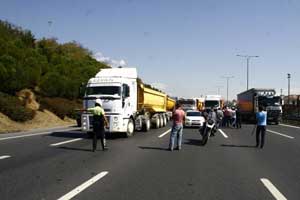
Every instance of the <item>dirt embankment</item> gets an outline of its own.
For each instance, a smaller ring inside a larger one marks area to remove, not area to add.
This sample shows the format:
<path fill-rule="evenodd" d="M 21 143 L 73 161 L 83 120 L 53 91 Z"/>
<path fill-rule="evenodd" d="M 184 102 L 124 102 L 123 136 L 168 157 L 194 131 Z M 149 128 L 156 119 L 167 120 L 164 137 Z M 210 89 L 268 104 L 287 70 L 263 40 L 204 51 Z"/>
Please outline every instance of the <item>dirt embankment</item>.
<path fill-rule="evenodd" d="M 16 122 L 12 120 L 2 113 L 0 113 L 0 133 L 14 132 L 19 131 L 24 131 L 39 128 L 45 128 L 62 126 L 75 125 L 77 121 L 72 119 L 65 117 L 64 121 L 51 112 L 47 110 L 39 111 L 40 106 L 37 102 L 34 94 L 31 90 L 25 89 L 21 91 L 17 93 L 17 95 L 22 102 L 24 103 L 25 107 L 35 111 L 36 113 L 35 117 L 32 120 L 21 123 L 20 122 Z"/>
<path fill-rule="evenodd" d="M 19 131 L 32 130 L 30 129 L 43 128 L 56 127 L 60 126 L 75 125 L 76 121 L 72 119 L 66 118 L 63 120 L 58 117 L 51 112 L 46 110 L 42 111 L 36 111 L 36 115 L 33 120 L 28 121 L 23 123 L 16 122 L 11 120 L 5 115 L 1 113 L 0 114 L 0 133 L 14 132 Z"/>

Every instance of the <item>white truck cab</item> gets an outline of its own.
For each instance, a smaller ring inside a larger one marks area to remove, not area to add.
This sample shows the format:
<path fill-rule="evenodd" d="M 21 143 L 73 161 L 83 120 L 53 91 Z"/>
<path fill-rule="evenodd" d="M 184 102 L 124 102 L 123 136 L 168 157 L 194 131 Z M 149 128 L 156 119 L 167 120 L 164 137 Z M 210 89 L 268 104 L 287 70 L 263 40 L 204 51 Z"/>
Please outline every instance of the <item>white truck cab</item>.
<path fill-rule="evenodd" d="M 205 97 L 204 104 L 205 110 L 213 108 L 218 108 L 216 109 L 221 108 L 222 110 L 223 105 L 223 101 L 221 96 L 219 95 L 206 95 Z"/>
<path fill-rule="evenodd" d="M 104 69 L 99 72 L 95 77 L 90 79 L 87 84 L 86 88 L 86 92 L 84 97 L 83 106 L 86 109 L 94 106 L 97 98 L 101 99 L 103 104 L 102 106 L 105 112 L 107 118 L 109 122 L 109 128 L 105 131 L 112 132 L 128 132 L 126 131 L 134 132 L 134 126 L 132 121 L 130 121 L 137 109 L 137 72 L 135 68 L 114 68 L 110 69 Z M 81 118 L 82 122 L 82 131 L 92 131 L 92 114 L 88 113 L 83 113 Z"/>

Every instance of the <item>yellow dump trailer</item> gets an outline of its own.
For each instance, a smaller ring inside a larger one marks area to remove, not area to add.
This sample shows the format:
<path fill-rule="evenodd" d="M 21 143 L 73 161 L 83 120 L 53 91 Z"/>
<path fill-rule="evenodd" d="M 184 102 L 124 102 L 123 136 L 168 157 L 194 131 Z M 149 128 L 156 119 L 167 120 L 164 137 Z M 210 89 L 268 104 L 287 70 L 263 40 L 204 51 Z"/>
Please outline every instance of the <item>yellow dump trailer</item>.
<path fill-rule="evenodd" d="M 143 114 L 138 116 L 142 119 L 140 120 L 136 120 L 136 127 L 143 127 L 140 129 L 146 130 L 146 131 L 150 129 L 150 125 L 151 123 L 153 127 L 157 128 L 165 126 L 169 120 L 175 105 L 175 100 L 172 99 L 165 94 L 165 93 L 158 91 L 146 86 L 142 83 L 141 82 L 138 86 L 138 103 L 137 107 L 139 112 Z"/>
<path fill-rule="evenodd" d="M 169 97 L 167 97 L 167 111 L 173 111 L 175 106 L 176 102 L 175 100 Z"/>
<path fill-rule="evenodd" d="M 166 112 L 167 108 L 167 96 L 166 94 L 152 89 L 144 86 L 144 84 L 140 84 L 138 88 L 138 110 L 140 110 L 144 109 L 149 112 L 153 113 Z"/>

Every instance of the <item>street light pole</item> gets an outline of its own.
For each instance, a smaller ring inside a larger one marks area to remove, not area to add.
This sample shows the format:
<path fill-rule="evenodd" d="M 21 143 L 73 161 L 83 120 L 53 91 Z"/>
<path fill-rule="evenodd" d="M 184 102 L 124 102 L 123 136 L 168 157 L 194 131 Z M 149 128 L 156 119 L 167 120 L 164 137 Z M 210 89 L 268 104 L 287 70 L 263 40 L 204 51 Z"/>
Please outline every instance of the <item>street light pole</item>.
<path fill-rule="evenodd" d="M 287 74 L 288 82 L 288 106 L 290 103 L 290 82 L 291 74 L 289 73 Z"/>
<path fill-rule="evenodd" d="M 234 78 L 234 76 L 222 76 L 223 79 L 224 77 L 227 81 L 227 103 L 228 105 L 228 100 L 229 86 L 229 80 L 230 78 Z"/>
<path fill-rule="evenodd" d="M 256 56 L 244 55 L 238 55 L 240 54 L 236 55 L 237 56 L 246 58 L 247 62 L 247 91 L 249 88 L 249 66 L 250 58 L 256 57 L 257 58 L 260 56 Z"/>

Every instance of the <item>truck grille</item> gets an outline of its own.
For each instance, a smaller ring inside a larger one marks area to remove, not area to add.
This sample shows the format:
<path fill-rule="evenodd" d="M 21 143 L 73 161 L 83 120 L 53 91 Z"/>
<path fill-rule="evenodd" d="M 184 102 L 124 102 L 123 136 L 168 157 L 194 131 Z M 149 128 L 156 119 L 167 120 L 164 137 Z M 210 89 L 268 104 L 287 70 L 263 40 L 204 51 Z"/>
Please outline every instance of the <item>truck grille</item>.
<path fill-rule="evenodd" d="M 90 128 L 93 128 L 93 116 L 91 116 L 93 115 L 89 116 L 89 120 Z M 110 123 L 110 116 L 106 116 L 108 123 L 109 125 Z"/>

